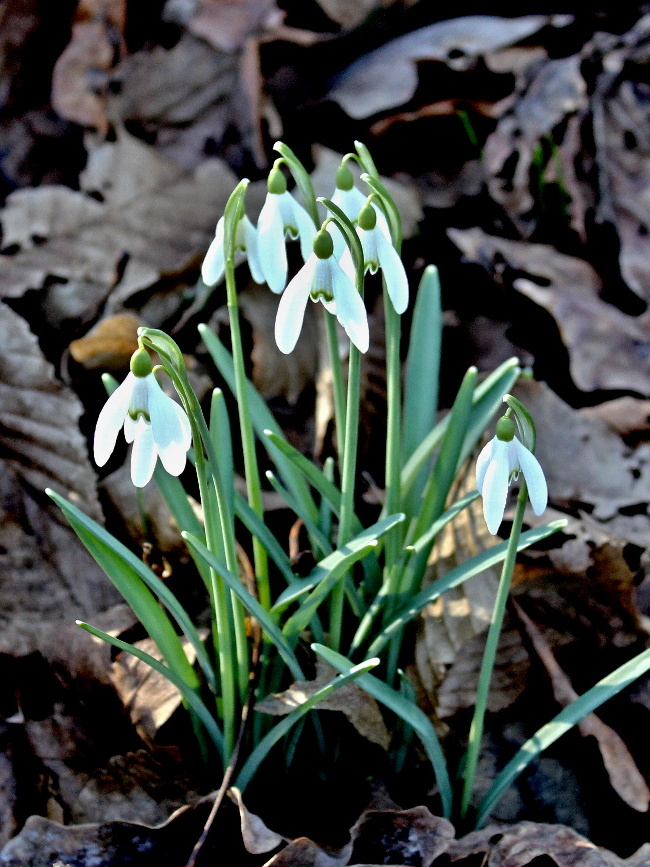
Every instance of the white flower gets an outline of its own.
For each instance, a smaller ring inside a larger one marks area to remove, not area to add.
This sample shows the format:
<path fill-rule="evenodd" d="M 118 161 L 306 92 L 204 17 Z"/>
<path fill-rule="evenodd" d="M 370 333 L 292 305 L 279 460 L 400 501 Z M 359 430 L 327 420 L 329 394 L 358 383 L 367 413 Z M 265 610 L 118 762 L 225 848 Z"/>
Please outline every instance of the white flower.
<path fill-rule="evenodd" d="M 265 282 L 258 251 L 257 231 L 248 217 L 244 213 L 237 225 L 235 244 L 236 248 L 235 252 L 237 264 L 247 258 L 251 275 L 256 283 L 261 284 Z M 202 280 L 208 286 L 214 286 L 223 279 L 225 267 L 224 240 L 224 220 L 222 216 L 217 223 L 214 238 L 206 254 L 201 271 Z"/>
<path fill-rule="evenodd" d="M 138 372 L 138 364 L 132 358 L 131 371 L 124 381 L 108 399 L 99 416 L 94 436 L 94 456 L 96 464 L 101 467 L 107 462 L 114 449 L 119 430 L 123 427 L 126 441 L 133 444 L 131 463 L 131 477 L 135 487 L 142 487 L 148 483 L 153 473 L 158 455 L 168 473 L 177 477 L 183 471 L 186 461 L 186 454 L 191 444 L 191 430 L 189 421 L 183 409 L 171 398 L 164 393 L 151 369 L 151 363 L 145 350 L 140 350 L 133 356 L 147 359 L 149 372 L 145 375 L 135 375 L 134 366 Z M 146 362 L 141 361 L 140 371 L 147 369 Z"/>
<path fill-rule="evenodd" d="M 286 189 L 286 182 L 280 169 L 273 169 L 269 176 L 268 186 L 269 190 L 260 214 L 257 227 L 259 260 L 264 278 L 271 290 L 277 294 L 281 293 L 286 285 L 288 267 L 285 243 L 286 238 L 300 241 L 301 253 L 305 261 L 311 253 L 312 243 L 316 230 L 312 220 L 307 212 Z"/>
<path fill-rule="evenodd" d="M 361 242 L 364 258 L 364 271 L 374 274 L 380 269 L 383 273 L 388 293 L 394 308 L 398 314 L 403 314 L 408 305 L 409 291 L 407 276 L 401 259 L 388 236 L 381 229 L 374 207 L 366 201 L 359 214 L 359 225 L 356 230 Z M 340 265 L 350 278 L 354 273 L 354 265 L 350 250 L 347 246 L 341 257 Z"/>
<path fill-rule="evenodd" d="M 527 486 L 529 498 L 534 512 L 538 516 L 545 510 L 548 499 L 547 485 L 541 466 L 533 454 L 514 436 L 508 441 L 495 436 L 482 450 L 477 460 L 476 471 L 477 487 L 482 496 L 485 521 L 491 534 L 495 535 L 503 518 L 510 481 L 522 472 Z"/>
<path fill-rule="evenodd" d="M 366 352 L 369 345 L 369 330 L 364 302 L 355 285 L 343 271 L 333 255 L 333 242 L 327 230 L 322 230 L 315 236 L 314 250 L 302 268 L 291 281 L 280 299 L 275 326 L 275 336 L 278 347 L 285 354 L 290 353 L 295 346 L 301 330 L 308 298 L 322 302 L 329 312 L 335 314 L 351 341 L 362 352 Z"/>

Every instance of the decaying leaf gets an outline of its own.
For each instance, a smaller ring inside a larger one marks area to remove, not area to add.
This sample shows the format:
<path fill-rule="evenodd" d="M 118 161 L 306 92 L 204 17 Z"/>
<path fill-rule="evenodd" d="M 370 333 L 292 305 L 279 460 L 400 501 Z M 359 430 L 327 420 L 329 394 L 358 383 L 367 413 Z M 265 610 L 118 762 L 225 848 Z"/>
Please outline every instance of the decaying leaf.
<path fill-rule="evenodd" d="M 633 758 L 625 743 L 613 728 L 607 725 L 594 713 L 590 713 L 578 722 L 578 728 L 583 736 L 592 735 L 596 740 L 613 788 L 628 805 L 639 812 L 647 812 L 650 800 L 650 791 Z M 578 694 L 573 688 L 569 679 L 558 663 L 540 631 L 518 604 L 514 603 L 517 616 L 523 624 L 537 654 L 546 669 L 551 681 L 554 698 L 561 707 L 566 707 L 578 698 Z"/>
<path fill-rule="evenodd" d="M 260 817 L 248 811 L 244 804 L 240 790 L 235 787 L 228 789 L 228 795 L 237 805 L 240 815 L 242 837 L 246 850 L 252 854 L 261 854 L 271 851 L 286 841 L 284 837 L 270 830 L 265 824 Z"/>
<path fill-rule="evenodd" d="M 449 229 L 449 236 L 469 260 L 479 263 L 503 280 L 504 263 L 510 267 L 512 286 L 551 312 L 557 323 L 570 354 L 572 376 L 579 388 L 588 391 L 596 389 L 617 389 L 634 390 L 644 394 L 650 392 L 650 367 L 647 332 L 649 313 L 634 318 L 600 299 L 601 280 L 588 262 L 558 252 L 550 246 L 503 239 L 486 235 L 479 227 L 467 230 Z"/>
<path fill-rule="evenodd" d="M 435 816 L 425 807 L 419 806 L 408 810 L 398 811 L 365 811 L 351 831 L 353 842 L 353 850 L 350 860 L 352 864 L 417 864 L 423 867 L 429 867 L 437 857 L 446 852 L 454 837 L 454 827 L 448 820 Z"/>
<path fill-rule="evenodd" d="M 276 0 L 199 0 L 197 7 L 188 23 L 189 29 L 196 35 L 201 37 L 220 50 L 231 51 L 241 48 L 248 38 L 261 35 L 265 28 L 281 21 L 283 16 L 276 4 Z"/>
<path fill-rule="evenodd" d="M 5 244 L 20 248 L 13 256 L 2 256 L 3 272 L 0 281 L 0 294 L 18 296 L 28 289 L 40 289 L 51 279 L 76 286 L 92 312 L 111 291 L 111 312 L 120 312 L 120 305 L 136 291 L 153 285 L 162 274 L 177 273 L 204 254 L 213 236 L 215 223 L 236 181 L 224 164 L 216 160 L 205 161 L 194 175 L 187 174 L 157 154 L 155 150 L 123 132 L 115 143 L 109 142 L 92 151 L 82 181 L 84 193 L 54 186 L 20 190 L 10 196 L 6 207 L 0 214 Z M 34 236 L 45 241 L 36 245 Z"/>
<path fill-rule="evenodd" d="M 72 39 L 55 64 L 52 85 L 52 104 L 60 115 L 85 127 L 93 128 L 104 134 L 108 131 L 108 120 L 105 110 L 105 101 L 108 83 L 108 74 L 124 49 L 123 35 L 126 23 L 126 0 L 79 0 L 72 27 Z"/>
<path fill-rule="evenodd" d="M 349 683 L 337 690 L 316 706 L 318 709 L 341 711 L 362 736 L 387 750 L 390 740 L 390 736 L 375 700 L 354 683 Z M 274 715 L 286 715 L 306 701 L 313 694 L 332 680 L 336 673 L 326 662 L 318 659 L 316 678 L 312 681 L 296 682 L 284 692 L 266 697 L 254 706 L 257 711 Z"/>
<path fill-rule="evenodd" d="M 127 368 L 131 357 L 138 347 L 137 338 L 137 330 L 141 323 L 134 315 L 126 313 L 122 313 L 102 320 L 84 337 L 71 342 L 69 349 L 73 359 L 89 370 L 114 371 L 122 371 Z"/>
<path fill-rule="evenodd" d="M 571 19 L 567 16 L 550 16 L 532 15 L 509 19 L 483 15 L 469 15 L 464 17 L 442 21 L 419 29 L 393 40 L 352 63 L 338 78 L 328 97 L 338 102 L 350 117 L 357 119 L 367 118 L 381 111 L 407 103 L 415 93 L 418 81 L 417 63 L 426 60 L 442 61 L 455 69 L 468 69 L 478 56 L 502 49 L 532 35 L 548 24 L 565 25 Z"/>
<path fill-rule="evenodd" d="M 345 28 L 351 28 L 359 26 L 367 17 L 372 12 L 376 9 L 390 5 L 394 0 L 358 0 L 354 3 L 349 3 L 348 0 L 317 0 L 319 5 L 330 19 Z"/>
<path fill-rule="evenodd" d="M 640 867 L 648 862 L 650 855 L 650 844 L 646 844 L 628 859 L 621 858 L 609 851 L 598 847 L 572 829 L 565 826 L 528 822 L 521 822 L 514 825 L 491 825 L 481 830 L 469 834 L 457 841 L 453 841 L 448 849 L 450 860 L 457 861 L 476 855 L 483 855 L 486 867 L 523 867 L 538 858 L 549 857 L 560 867 Z"/>

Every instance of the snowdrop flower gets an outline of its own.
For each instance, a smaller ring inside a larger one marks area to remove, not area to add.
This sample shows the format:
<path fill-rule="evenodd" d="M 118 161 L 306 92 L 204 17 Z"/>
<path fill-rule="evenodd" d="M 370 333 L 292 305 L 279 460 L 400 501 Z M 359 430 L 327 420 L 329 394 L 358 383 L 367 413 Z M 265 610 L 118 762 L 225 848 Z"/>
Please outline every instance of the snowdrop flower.
<path fill-rule="evenodd" d="M 476 471 L 477 487 L 482 496 L 484 516 L 489 532 L 495 535 L 503 518 L 509 484 L 522 471 L 528 490 L 528 494 L 534 513 L 539 516 L 545 509 L 548 499 L 547 485 L 541 466 L 531 451 L 524 446 L 515 435 L 515 424 L 509 417 L 504 416 L 497 422 L 496 435 L 482 450 L 477 460 Z"/>
<path fill-rule="evenodd" d="M 333 241 L 326 228 L 316 234 L 313 243 L 313 251 L 302 268 L 288 285 L 280 300 L 275 325 L 275 336 L 278 347 L 286 355 L 294 349 L 301 330 L 308 298 L 322 302 L 329 312 L 335 314 L 351 341 L 362 352 L 366 352 L 369 345 L 369 332 L 365 304 L 355 285 L 343 271 L 335 258 Z"/>
<path fill-rule="evenodd" d="M 337 171 L 336 180 L 336 188 L 331 201 L 340 208 L 352 223 L 356 225 L 361 211 L 367 203 L 367 198 L 354 184 L 354 177 L 346 163 L 342 163 Z M 377 224 L 386 237 L 390 240 L 390 230 L 385 216 L 382 210 L 373 206 L 376 214 Z M 340 257 L 345 248 L 345 243 L 340 233 L 334 229 L 335 256 Z"/>
<path fill-rule="evenodd" d="M 382 269 L 388 293 L 394 308 L 398 314 L 403 314 L 408 305 L 409 289 L 405 270 L 400 257 L 392 243 L 380 228 L 377 218 L 377 213 L 370 201 L 366 200 L 358 216 L 357 232 L 362 245 L 364 257 L 364 270 L 373 274 Z M 354 273 L 354 265 L 350 251 L 347 247 L 340 259 L 341 268 L 351 277 Z"/>
<path fill-rule="evenodd" d="M 304 261 L 311 255 L 312 243 L 316 230 L 313 222 L 306 210 L 301 206 L 287 190 L 286 180 L 280 168 L 274 167 L 269 174 L 268 183 L 268 193 L 258 220 L 258 248 L 261 270 L 265 280 L 273 292 L 280 294 L 286 285 L 288 267 L 285 243 L 286 238 L 300 241 L 301 251 Z"/>
<path fill-rule="evenodd" d="M 131 463 L 131 477 L 135 487 L 144 487 L 152 477 L 158 455 L 168 473 L 177 477 L 183 471 L 186 461 L 186 454 L 191 444 L 191 430 L 189 420 L 181 407 L 163 392 L 152 370 L 151 358 L 146 350 L 140 349 L 133 354 L 131 361 L 131 371 L 123 382 L 108 399 L 99 416 L 94 437 L 94 456 L 96 464 L 101 467 L 107 462 L 114 449 L 119 430 L 123 427 L 126 442 L 133 443 Z"/>
<path fill-rule="evenodd" d="M 248 217 L 244 213 L 237 224 L 235 240 L 235 253 L 237 264 L 247 258 L 252 278 L 256 283 L 261 284 L 265 282 L 258 251 L 258 244 L 257 231 Z M 217 221 L 215 236 L 206 254 L 201 271 L 202 280 L 208 286 L 214 286 L 223 279 L 225 267 L 224 234 L 224 216 Z"/>

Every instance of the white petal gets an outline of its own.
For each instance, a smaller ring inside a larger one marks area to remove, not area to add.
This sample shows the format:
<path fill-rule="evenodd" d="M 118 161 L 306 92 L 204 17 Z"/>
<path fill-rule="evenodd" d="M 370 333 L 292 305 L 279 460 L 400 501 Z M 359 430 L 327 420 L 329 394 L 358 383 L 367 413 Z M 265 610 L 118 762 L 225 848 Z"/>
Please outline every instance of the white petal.
<path fill-rule="evenodd" d="M 329 223 L 327 227 L 328 232 L 332 238 L 334 246 L 334 255 L 340 262 L 340 258 L 348 248 L 342 232 L 335 223 Z"/>
<path fill-rule="evenodd" d="M 372 230 L 365 230 L 361 228 L 357 228 L 357 232 L 360 238 L 362 245 L 364 257 L 364 269 L 372 274 L 376 273 L 380 266 L 379 253 L 377 246 L 377 236 L 383 237 L 376 227 Z"/>
<path fill-rule="evenodd" d="M 332 284 L 336 308 L 336 315 L 351 341 L 363 353 L 367 352 L 369 345 L 369 331 L 365 304 L 354 283 L 349 278 L 335 260 L 331 258 Z"/>
<path fill-rule="evenodd" d="M 275 335 L 276 343 L 281 352 L 288 354 L 294 349 L 301 330 L 306 306 L 311 292 L 313 278 L 318 262 L 317 256 L 313 252 L 305 264 L 290 282 L 280 300 L 275 325 Z"/>
<path fill-rule="evenodd" d="M 357 221 L 360 210 L 365 205 L 367 198 L 359 189 L 353 186 L 350 190 L 342 190 L 337 188 L 332 197 L 332 202 L 338 206 L 353 223 Z"/>
<path fill-rule="evenodd" d="M 387 291 L 394 308 L 398 314 L 403 314 L 408 305 L 409 295 L 409 288 L 406 273 L 400 257 L 391 243 L 376 226 L 375 231 L 375 241 L 377 246 L 379 262 L 385 279 Z"/>
<path fill-rule="evenodd" d="M 118 433 L 121 429 L 128 412 L 135 376 L 130 372 L 121 385 L 109 397 L 101 411 L 97 421 L 94 439 L 94 455 L 95 463 L 101 467 L 107 462 L 114 449 Z"/>
<path fill-rule="evenodd" d="M 317 230 L 313 221 L 304 207 L 291 197 L 294 219 L 298 229 L 301 253 L 304 261 L 306 262 L 313 252 L 313 241 Z"/>
<path fill-rule="evenodd" d="M 542 468 L 535 456 L 515 437 L 516 448 L 519 461 L 528 489 L 528 494 L 533 510 L 536 515 L 541 515 L 547 506 L 548 498 L 548 492 L 547 485 Z"/>
<path fill-rule="evenodd" d="M 181 420 L 180 408 L 173 399 L 166 395 L 153 375 L 147 378 L 149 386 L 149 400 L 152 435 L 157 451 L 166 470 L 172 475 L 179 475 L 185 467 L 187 449 L 189 444 L 187 434 L 189 423 L 186 418 L 184 424 Z"/>
<path fill-rule="evenodd" d="M 507 451 L 507 443 L 495 438 L 493 442 L 492 457 L 485 473 L 482 489 L 484 517 L 490 533 L 495 536 L 503 519 L 507 495 L 509 479 L 509 471 Z"/>
<path fill-rule="evenodd" d="M 136 423 L 128 413 L 124 420 L 124 434 L 126 442 L 129 444 L 133 442 L 135 437 L 136 431 Z"/>
<path fill-rule="evenodd" d="M 356 270 L 351 252 L 346 243 L 339 260 L 339 265 L 350 281 L 354 284 L 356 280 Z M 335 254 L 336 256 L 336 249 Z"/>
<path fill-rule="evenodd" d="M 209 247 L 202 265 L 201 274 L 203 282 L 208 286 L 214 286 L 222 280 L 224 272 L 224 218 L 220 217 L 216 227 L 215 236 Z"/>
<path fill-rule="evenodd" d="M 151 425 L 147 423 L 142 415 L 137 420 L 131 460 L 131 478 L 135 487 L 143 487 L 150 481 L 155 467 L 157 456 L 156 446 L 153 437 Z"/>
<path fill-rule="evenodd" d="M 476 472 L 476 482 L 477 488 L 482 494 L 482 489 L 485 476 L 492 454 L 495 438 L 491 439 L 481 451 L 477 460 L 475 474 Z"/>
<path fill-rule="evenodd" d="M 258 236 L 258 251 L 259 261 L 264 278 L 271 290 L 277 294 L 281 293 L 285 289 L 287 274 L 287 259 L 285 243 L 285 235 L 280 198 L 277 194 L 268 193 L 259 217 L 257 230 Z"/>
<path fill-rule="evenodd" d="M 245 214 L 242 219 L 243 225 L 245 245 L 250 273 L 254 281 L 259 284 L 266 283 L 258 250 L 258 237 L 256 228 Z"/>

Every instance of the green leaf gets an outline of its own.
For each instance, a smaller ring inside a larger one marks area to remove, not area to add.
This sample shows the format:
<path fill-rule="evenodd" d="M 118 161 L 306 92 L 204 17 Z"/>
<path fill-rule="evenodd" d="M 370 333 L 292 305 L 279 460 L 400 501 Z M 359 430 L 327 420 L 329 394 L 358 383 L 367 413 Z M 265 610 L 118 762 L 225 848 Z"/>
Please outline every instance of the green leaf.
<path fill-rule="evenodd" d="M 238 775 L 234 785 L 243 791 L 252 778 L 259 767 L 275 744 L 298 722 L 303 719 L 306 713 L 323 701 L 333 692 L 361 676 L 373 668 L 379 663 L 379 659 L 369 659 L 357 665 L 350 664 L 343 675 L 339 675 L 328 684 L 315 693 L 297 708 L 276 724 L 251 753 Z"/>
<path fill-rule="evenodd" d="M 304 679 L 304 675 L 290 645 L 271 616 L 249 592 L 243 585 L 240 579 L 229 571 L 206 547 L 200 540 L 187 533 L 183 533 L 183 537 L 188 545 L 196 551 L 199 556 L 203 557 L 207 564 L 218 573 L 240 600 L 244 606 L 259 623 L 263 630 L 276 647 L 278 652 L 295 677 L 299 679 Z"/>
<path fill-rule="evenodd" d="M 182 644 L 169 619 L 151 592 L 155 593 L 176 620 L 183 632 L 194 648 L 200 665 L 212 689 L 216 689 L 216 678 L 205 649 L 196 629 L 178 600 L 165 584 L 140 560 L 127 548 L 99 525 L 54 491 L 47 489 L 47 493 L 61 509 L 82 542 L 122 595 L 157 646 L 170 668 L 191 687 L 197 687 L 199 683 L 197 675 L 186 656 Z"/>
<path fill-rule="evenodd" d="M 340 562 L 379 539 L 394 526 L 402 522 L 405 516 L 401 513 L 383 519 L 363 531 L 348 542 L 341 548 L 321 560 L 306 578 L 298 580 L 284 591 L 273 606 L 273 611 L 281 611 L 291 603 L 326 579 L 332 569 L 336 568 Z"/>
<path fill-rule="evenodd" d="M 442 802 L 444 817 L 450 817 L 452 807 L 452 790 L 445 759 L 434 728 L 427 716 L 415 705 L 373 675 L 363 674 L 357 680 L 359 686 L 398 716 L 418 734 L 433 768 L 438 785 Z M 321 645 L 312 645 L 315 652 L 341 673 L 352 671 L 353 664 L 343 656 Z"/>
<path fill-rule="evenodd" d="M 493 808 L 505 791 L 526 767 L 535 758 L 585 717 L 650 669 L 650 649 L 646 649 L 602 679 L 593 687 L 566 707 L 524 743 L 517 753 L 496 777 L 479 806 L 475 827 L 480 827 L 488 817 Z"/>
<path fill-rule="evenodd" d="M 272 471 L 267 470 L 265 476 L 273 488 L 286 503 L 289 507 L 302 521 L 312 541 L 312 544 L 318 547 L 322 553 L 328 553 L 333 549 L 329 539 L 326 538 L 318 526 L 318 519 L 315 521 L 311 515 L 302 508 L 302 504 L 294 498 L 290 492 L 283 486 Z"/>
<path fill-rule="evenodd" d="M 136 647 L 106 633 L 90 624 L 80 621 L 76 621 L 78 625 L 88 632 L 121 650 L 129 653 L 142 661 L 161 674 L 178 689 L 186 703 L 201 721 L 208 732 L 213 742 L 223 758 L 223 735 L 217 723 L 196 691 L 181 677 L 174 671 L 149 654 Z"/>
<path fill-rule="evenodd" d="M 311 515 L 314 521 L 318 522 L 318 510 L 302 475 L 277 447 L 264 436 L 265 429 L 273 431 L 278 437 L 283 438 L 282 432 L 262 398 L 252 384 L 247 379 L 247 393 L 253 425 L 258 436 L 262 441 L 278 469 L 287 487 L 305 511 Z M 233 358 L 213 332 L 205 325 L 198 325 L 199 331 L 204 342 L 220 373 L 226 381 L 234 395 L 236 391 Z"/>
<path fill-rule="evenodd" d="M 459 585 L 485 569 L 503 561 L 506 555 L 508 544 L 507 540 L 474 557 L 469 561 L 455 568 L 412 597 L 397 613 L 373 641 L 368 652 L 377 655 L 396 633 L 400 630 L 428 604 L 450 589 Z M 532 529 L 521 534 L 517 550 L 520 551 L 566 527 L 566 520 L 559 520 L 537 528 Z"/>
<path fill-rule="evenodd" d="M 291 568 L 289 558 L 277 539 L 251 507 L 243 496 L 235 490 L 234 501 L 235 513 L 249 531 L 253 535 L 259 540 L 284 577 L 288 584 L 292 584 L 297 580 Z M 192 533 L 199 538 L 200 534 Z"/>

